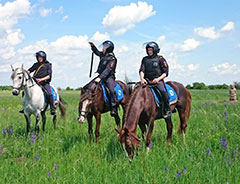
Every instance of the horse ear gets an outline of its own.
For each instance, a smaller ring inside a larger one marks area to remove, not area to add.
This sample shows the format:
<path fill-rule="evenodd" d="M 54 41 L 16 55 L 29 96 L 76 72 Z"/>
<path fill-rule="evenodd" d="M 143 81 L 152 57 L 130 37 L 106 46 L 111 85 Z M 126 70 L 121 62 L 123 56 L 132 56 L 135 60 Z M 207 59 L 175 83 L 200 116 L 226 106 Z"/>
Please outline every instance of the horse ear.
<path fill-rule="evenodd" d="M 14 69 L 12 65 L 11 66 L 10 64 L 12 71 L 14 71 Z"/>
<path fill-rule="evenodd" d="M 23 63 L 21 67 L 23 70 Z"/>
<path fill-rule="evenodd" d="M 85 92 L 84 88 L 82 87 L 80 87 L 81 95 Z"/>

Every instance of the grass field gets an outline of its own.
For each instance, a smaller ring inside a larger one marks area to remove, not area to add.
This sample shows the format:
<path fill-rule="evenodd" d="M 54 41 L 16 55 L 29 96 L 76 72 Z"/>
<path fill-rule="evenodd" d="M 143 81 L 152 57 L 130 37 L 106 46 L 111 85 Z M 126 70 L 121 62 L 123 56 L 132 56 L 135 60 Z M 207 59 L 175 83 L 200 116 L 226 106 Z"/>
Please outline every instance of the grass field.
<path fill-rule="evenodd" d="M 152 141 L 153 145 L 149 155 L 146 155 L 143 141 L 140 147 L 138 156 L 136 156 L 131 164 L 126 157 L 121 146 L 117 140 L 117 134 L 114 130 L 116 126 L 113 118 L 110 117 L 109 113 L 103 115 L 100 133 L 100 144 L 89 143 L 87 128 L 87 123 L 83 124 L 79 124 L 76 120 L 78 113 L 77 109 L 79 96 L 79 91 L 61 91 L 60 93 L 67 103 L 67 117 L 65 121 L 58 121 L 56 130 L 55 131 L 48 111 L 46 129 L 44 133 L 41 129 L 37 138 L 34 132 L 34 118 L 31 124 L 31 134 L 27 138 L 25 134 L 26 130 L 26 125 L 25 120 L 22 114 L 17 113 L 21 108 L 21 97 L 16 97 L 12 95 L 10 91 L 0 91 L 0 183 L 117 183 L 122 184 L 157 183 L 211 183 L 236 184 L 240 182 L 240 103 L 233 104 L 228 102 L 228 90 L 192 90 L 192 109 L 187 129 L 186 140 L 187 146 L 183 144 L 182 136 L 177 134 L 178 124 L 178 118 L 177 114 L 173 114 L 173 120 L 174 128 L 171 147 L 167 147 L 166 136 L 167 132 L 164 120 L 155 121 L 155 126 L 153 132 Z M 140 135 L 139 127 L 138 129 L 138 135 Z"/>

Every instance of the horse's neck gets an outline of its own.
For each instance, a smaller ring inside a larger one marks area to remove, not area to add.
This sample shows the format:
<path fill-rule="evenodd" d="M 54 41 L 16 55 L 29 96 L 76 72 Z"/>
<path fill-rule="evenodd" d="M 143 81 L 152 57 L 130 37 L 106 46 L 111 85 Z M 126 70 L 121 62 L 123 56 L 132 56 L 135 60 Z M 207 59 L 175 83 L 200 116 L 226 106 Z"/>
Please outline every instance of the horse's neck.
<path fill-rule="evenodd" d="M 34 91 L 36 91 L 36 88 L 40 88 L 40 86 L 36 84 L 36 83 L 26 71 L 24 71 L 25 79 L 24 95 L 25 95 L 30 98 L 33 96 Z"/>
<path fill-rule="evenodd" d="M 126 127 L 129 131 L 130 132 L 135 132 L 137 127 L 140 116 L 144 108 L 143 102 L 144 103 L 145 103 L 143 97 L 144 90 L 139 87 L 140 88 L 134 90 L 138 90 L 133 93 L 136 93 L 131 95 L 133 95 L 127 105 L 126 113 L 125 118 L 124 127 Z"/>

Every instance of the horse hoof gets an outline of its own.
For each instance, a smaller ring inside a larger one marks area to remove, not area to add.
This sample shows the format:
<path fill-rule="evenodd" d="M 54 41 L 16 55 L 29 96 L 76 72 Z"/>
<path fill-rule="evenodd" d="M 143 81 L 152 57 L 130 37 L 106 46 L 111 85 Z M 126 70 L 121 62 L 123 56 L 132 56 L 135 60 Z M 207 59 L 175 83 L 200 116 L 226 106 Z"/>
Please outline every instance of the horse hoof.
<path fill-rule="evenodd" d="M 171 145 L 171 142 L 169 140 L 167 143 L 168 147 L 172 146 Z"/>

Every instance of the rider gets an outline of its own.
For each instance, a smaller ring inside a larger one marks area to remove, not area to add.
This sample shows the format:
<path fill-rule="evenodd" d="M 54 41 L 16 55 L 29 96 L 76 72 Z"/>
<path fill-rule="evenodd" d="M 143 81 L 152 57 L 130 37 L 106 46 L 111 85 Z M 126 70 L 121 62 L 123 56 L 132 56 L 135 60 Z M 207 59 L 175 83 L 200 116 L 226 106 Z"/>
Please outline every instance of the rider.
<path fill-rule="evenodd" d="M 148 42 L 146 45 L 146 50 L 147 56 L 145 56 L 142 60 L 139 72 L 140 77 L 141 81 L 141 84 L 145 85 L 149 82 L 148 81 L 152 83 L 152 84 L 156 84 L 157 88 L 161 93 L 164 104 L 165 110 L 164 114 L 164 118 L 170 117 L 171 115 L 171 111 L 169 103 L 169 97 L 165 87 L 164 78 L 168 77 L 169 68 L 167 63 L 163 56 L 159 55 L 158 54 L 160 50 L 159 45 L 155 42 Z"/>
<path fill-rule="evenodd" d="M 49 96 L 50 107 L 50 111 L 52 115 L 55 115 L 56 111 L 54 104 L 54 102 L 50 87 L 50 83 L 52 76 L 52 64 L 48 61 L 47 60 L 47 56 L 45 52 L 43 51 L 38 51 L 35 55 L 37 60 L 38 61 L 31 66 L 27 71 L 29 73 L 30 73 L 34 72 L 33 76 L 34 80 L 44 88 L 47 92 Z M 24 110 L 20 111 L 18 111 L 22 113 L 23 111 Z"/>
<path fill-rule="evenodd" d="M 114 48 L 114 45 L 112 41 L 107 40 L 102 43 L 102 51 L 99 51 L 96 47 L 93 42 L 89 42 L 89 43 L 94 54 L 95 54 L 100 57 L 100 61 L 96 72 L 99 74 L 96 78 L 94 78 L 91 82 L 87 84 L 84 88 L 87 88 L 93 81 L 97 83 L 102 82 L 107 86 L 110 92 L 110 98 L 111 104 L 110 102 L 111 108 L 111 113 L 110 111 L 111 116 L 115 116 L 117 113 L 117 105 L 115 93 L 114 88 L 116 84 L 115 79 L 115 73 L 117 62 L 117 60 L 113 52 Z"/>

